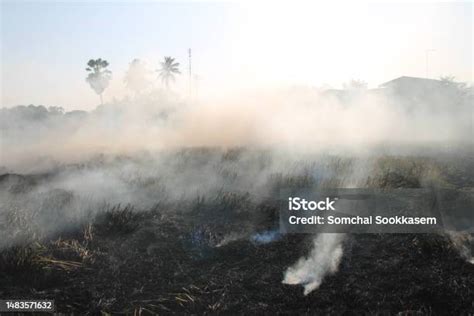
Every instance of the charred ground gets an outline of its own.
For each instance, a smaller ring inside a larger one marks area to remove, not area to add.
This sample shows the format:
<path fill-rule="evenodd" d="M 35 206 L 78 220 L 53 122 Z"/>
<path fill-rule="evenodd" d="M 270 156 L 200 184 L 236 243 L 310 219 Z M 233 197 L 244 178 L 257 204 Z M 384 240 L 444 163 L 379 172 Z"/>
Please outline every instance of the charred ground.
<path fill-rule="evenodd" d="M 14 243 L 4 246 L 0 254 L 0 298 L 54 298 L 59 312 L 80 314 L 213 314 L 259 313 L 338 314 L 364 313 L 441 314 L 465 314 L 474 312 L 474 265 L 468 262 L 459 250 L 459 245 L 446 235 L 423 234 L 387 235 L 350 235 L 343 243 L 344 253 L 338 272 L 325 278 L 320 288 L 304 297 L 301 287 L 282 284 L 283 272 L 300 257 L 308 254 L 312 235 L 281 235 L 277 234 L 278 210 L 270 189 L 265 198 L 255 199 L 249 192 L 222 190 L 192 198 L 157 200 L 155 206 L 144 208 L 129 205 L 104 203 L 88 216 L 69 221 L 59 230 L 45 234 L 38 233 L 31 224 L 34 218 L 8 204 L 3 204 L 3 234 L 16 232 Z M 384 157 L 378 160 L 376 169 L 366 180 L 366 185 L 374 187 L 419 187 L 427 184 L 426 174 L 436 174 L 436 182 L 465 190 L 473 187 L 472 160 L 461 159 L 447 167 L 440 162 L 429 158 Z M 0 177 L 0 185 L 3 191 L 18 198 L 54 179 L 55 173 L 36 175 L 6 174 Z M 320 180 L 305 172 L 298 174 L 271 174 L 273 189 L 281 185 L 303 186 Z M 67 208 L 74 195 L 66 190 L 47 194 L 60 209 Z M 237 152 L 224 152 L 222 159 L 236 159 Z M 272 233 L 272 242 L 255 237 L 266 233 Z M 220 167 L 226 177 L 239 177 Z M 344 169 L 347 163 L 338 161 L 339 169 Z M 22 230 L 10 230 L 15 224 Z M 470 235 L 459 236 L 467 241 Z M 337 182 L 337 176 L 330 183 Z"/>

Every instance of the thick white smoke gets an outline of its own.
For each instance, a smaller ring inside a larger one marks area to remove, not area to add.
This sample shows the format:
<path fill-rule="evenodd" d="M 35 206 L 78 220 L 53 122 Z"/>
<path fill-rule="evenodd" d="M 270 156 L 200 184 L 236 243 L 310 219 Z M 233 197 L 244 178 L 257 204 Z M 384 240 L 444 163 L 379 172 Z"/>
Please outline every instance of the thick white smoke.
<path fill-rule="evenodd" d="M 349 92 L 342 98 L 312 88 L 300 87 L 260 92 L 203 101 L 194 103 L 159 93 L 116 102 L 81 115 L 70 113 L 42 118 L 45 113 L 29 113 L 25 116 L 19 111 L 4 109 L 0 112 L 0 165 L 10 170 L 21 172 L 38 165 L 38 160 L 53 159 L 60 162 L 77 162 L 92 155 L 108 153 L 117 154 L 135 153 L 144 150 L 157 150 L 182 147 L 205 146 L 233 147 L 237 146 L 282 147 L 290 151 L 326 152 L 336 148 L 358 153 L 370 151 L 376 146 L 407 146 L 456 144 L 469 142 L 469 137 L 472 132 L 472 107 L 468 104 L 447 104 L 444 98 L 437 103 L 419 104 L 414 108 L 409 108 L 385 91 L 367 92 Z"/>
<path fill-rule="evenodd" d="M 307 257 L 300 258 L 293 266 L 289 267 L 285 273 L 283 283 L 287 284 L 296 285 L 298 284 L 304 286 L 304 295 L 308 294 L 320 286 L 325 276 L 336 272 L 343 254 L 342 242 L 344 238 L 345 234 L 322 233 L 313 238 L 313 247 Z"/>

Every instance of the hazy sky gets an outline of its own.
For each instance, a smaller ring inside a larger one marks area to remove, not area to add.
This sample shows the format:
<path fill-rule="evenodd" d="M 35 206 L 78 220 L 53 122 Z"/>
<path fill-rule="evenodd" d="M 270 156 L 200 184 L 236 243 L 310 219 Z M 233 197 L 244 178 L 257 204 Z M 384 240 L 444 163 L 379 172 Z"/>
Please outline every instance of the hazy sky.
<path fill-rule="evenodd" d="M 92 109 L 98 104 L 98 98 L 85 81 L 85 64 L 91 58 L 103 57 L 109 61 L 114 80 L 103 97 L 107 100 L 124 95 L 123 76 L 132 58 L 145 59 L 153 70 L 159 68 L 159 61 L 164 55 L 175 57 L 187 68 L 187 48 L 193 49 L 193 71 L 200 76 L 200 93 L 207 94 L 230 90 L 292 84 L 341 86 L 343 82 L 353 79 L 363 79 L 372 87 L 401 75 L 426 77 L 425 56 L 426 49 L 435 49 L 429 55 L 429 76 L 453 75 L 459 80 L 472 82 L 473 2 L 428 3 L 380 3 L 346 2 L 313 4 L 308 2 L 290 2 L 275 4 L 268 2 L 251 3 L 185 2 L 170 3 L 154 2 L 135 3 L 129 2 L 43 2 L 1 1 L 1 55 L 2 106 L 25 104 L 59 105 L 69 109 Z M 186 77 L 182 76 L 180 86 L 184 86 Z"/>

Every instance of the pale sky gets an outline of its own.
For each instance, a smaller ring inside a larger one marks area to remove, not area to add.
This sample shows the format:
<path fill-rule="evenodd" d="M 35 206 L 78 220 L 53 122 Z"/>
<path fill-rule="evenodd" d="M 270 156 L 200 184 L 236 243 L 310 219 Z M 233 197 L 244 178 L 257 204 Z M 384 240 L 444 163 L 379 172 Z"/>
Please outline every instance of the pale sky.
<path fill-rule="evenodd" d="M 429 77 L 436 78 L 442 75 L 453 75 L 460 81 L 472 82 L 473 66 L 473 2 L 411 3 L 324 2 L 316 4 L 311 2 L 217 2 L 113 2 L 96 3 L 88 1 L 65 2 L 41 1 L 1 1 L 1 108 L 22 104 L 38 104 L 62 106 L 67 109 L 93 109 L 98 103 L 98 98 L 85 81 L 85 65 L 90 58 L 108 59 L 114 79 L 104 95 L 105 101 L 124 96 L 123 77 L 130 61 L 135 58 L 146 60 L 152 70 L 159 68 L 159 61 L 165 56 L 174 56 L 180 63 L 184 74 L 188 66 L 187 50 L 190 46 L 193 51 L 193 72 L 199 75 L 200 94 L 211 94 L 227 91 L 282 85 L 332 86 L 337 88 L 350 79 L 362 79 L 371 87 L 400 76 L 426 77 L 426 49 L 434 49 L 429 54 Z M 178 90 L 186 84 L 187 77 L 183 75 L 174 89 Z"/>

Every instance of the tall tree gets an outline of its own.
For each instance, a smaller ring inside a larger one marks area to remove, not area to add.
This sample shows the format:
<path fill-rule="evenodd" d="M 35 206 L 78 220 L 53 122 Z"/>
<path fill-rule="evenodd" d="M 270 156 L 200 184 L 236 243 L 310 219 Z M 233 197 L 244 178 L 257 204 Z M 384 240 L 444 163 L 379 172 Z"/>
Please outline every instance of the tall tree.
<path fill-rule="evenodd" d="M 163 62 L 161 62 L 161 69 L 156 70 L 159 72 L 159 77 L 165 85 L 168 90 L 170 81 L 175 81 L 175 74 L 180 74 L 179 67 L 180 63 L 175 62 L 175 59 L 170 57 L 165 57 Z"/>
<path fill-rule="evenodd" d="M 100 96 L 101 104 L 103 104 L 103 99 L 102 95 L 104 91 L 108 86 L 111 79 L 112 72 L 106 68 L 108 67 L 109 63 L 105 60 L 99 59 L 92 59 L 88 61 L 86 71 L 90 72 L 89 73 L 86 80 L 94 91 Z"/>
<path fill-rule="evenodd" d="M 129 69 L 128 69 L 124 79 L 127 88 L 137 93 L 148 87 L 150 83 L 148 75 L 150 74 L 144 62 L 139 59 L 134 59 L 130 64 Z"/>

